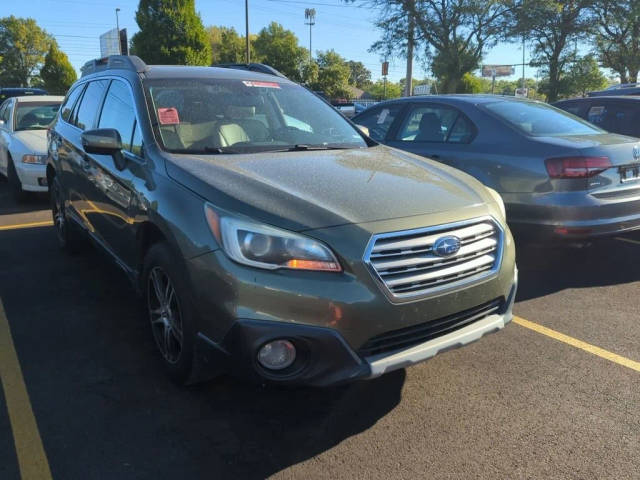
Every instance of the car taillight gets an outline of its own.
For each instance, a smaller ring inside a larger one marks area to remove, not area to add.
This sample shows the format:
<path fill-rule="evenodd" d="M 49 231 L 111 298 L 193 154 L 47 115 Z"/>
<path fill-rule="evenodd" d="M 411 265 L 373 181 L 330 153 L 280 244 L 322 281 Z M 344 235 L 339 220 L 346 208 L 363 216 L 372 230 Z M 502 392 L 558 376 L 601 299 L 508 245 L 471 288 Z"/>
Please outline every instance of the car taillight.
<path fill-rule="evenodd" d="M 564 157 L 550 158 L 545 161 L 547 171 L 550 177 L 556 179 L 587 178 L 600 174 L 613 165 L 608 157 Z"/>

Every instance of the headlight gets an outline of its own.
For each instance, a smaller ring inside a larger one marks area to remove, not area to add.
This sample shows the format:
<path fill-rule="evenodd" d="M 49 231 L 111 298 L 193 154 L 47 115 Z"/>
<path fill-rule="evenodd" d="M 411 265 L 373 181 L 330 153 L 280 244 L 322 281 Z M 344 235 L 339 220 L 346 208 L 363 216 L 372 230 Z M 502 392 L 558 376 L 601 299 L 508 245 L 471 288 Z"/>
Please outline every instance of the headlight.
<path fill-rule="evenodd" d="M 506 219 L 506 212 L 504 202 L 501 197 L 499 193 L 493 189 L 489 187 L 486 187 L 486 188 L 494 199 L 495 201 L 498 205 L 502 214 L 503 219 Z"/>
<path fill-rule="evenodd" d="M 272 270 L 282 268 L 301 270 L 329 271 L 338 272 L 342 270 L 341 266 L 333 253 L 327 246 L 317 241 L 298 234 L 270 226 L 226 216 L 220 216 L 211 206 L 205 205 L 205 211 L 206 219 L 213 234 L 229 257 L 238 262 L 250 266 Z"/>
<path fill-rule="evenodd" d="M 27 155 L 23 155 L 22 159 L 22 163 L 31 164 L 46 164 L 47 159 L 47 155 L 37 155 L 29 154 Z"/>

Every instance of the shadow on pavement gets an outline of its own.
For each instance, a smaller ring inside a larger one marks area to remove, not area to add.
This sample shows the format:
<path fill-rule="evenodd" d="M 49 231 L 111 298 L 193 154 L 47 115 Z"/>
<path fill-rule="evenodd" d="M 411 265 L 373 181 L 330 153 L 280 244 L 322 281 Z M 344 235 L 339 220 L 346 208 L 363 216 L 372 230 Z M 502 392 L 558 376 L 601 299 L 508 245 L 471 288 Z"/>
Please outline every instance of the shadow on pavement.
<path fill-rule="evenodd" d="M 89 248 L 81 254 L 71 257 L 59 252 L 52 227 L 0 232 L 0 296 L 5 308 L 54 478 L 74 479 L 131 478 L 263 478 L 323 452 L 352 436 L 369 428 L 399 404 L 406 373 L 400 370 L 375 380 L 330 389 L 257 387 L 224 377 L 216 381 L 187 388 L 176 387 L 165 377 L 139 300 L 124 275 L 96 250 Z"/>
<path fill-rule="evenodd" d="M 640 280 L 640 271 L 637 267 L 637 260 L 640 256 L 640 234 L 636 232 L 626 234 L 619 237 L 600 239 L 587 246 L 582 247 L 529 245 L 517 245 L 517 258 L 520 281 L 516 301 L 522 301 L 540 297 L 570 288 L 584 288 L 622 284 Z M 619 238 L 624 238 L 632 241 L 624 241 Z"/>
<path fill-rule="evenodd" d="M 31 211 L 41 210 L 49 208 L 49 200 L 48 193 L 30 193 L 25 200 L 18 202 L 14 197 L 10 190 L 9 185 L 0 174 L 0 215 L 5 215 L 21 213 L 27 213 Z"/>

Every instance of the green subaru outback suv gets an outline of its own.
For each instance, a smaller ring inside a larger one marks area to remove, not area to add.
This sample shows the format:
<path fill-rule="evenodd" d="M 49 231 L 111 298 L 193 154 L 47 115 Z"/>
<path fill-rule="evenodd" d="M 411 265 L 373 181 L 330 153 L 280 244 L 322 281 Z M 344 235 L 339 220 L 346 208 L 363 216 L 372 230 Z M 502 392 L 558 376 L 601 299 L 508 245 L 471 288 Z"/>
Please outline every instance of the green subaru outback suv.
<path fill-rule="evenodd" d="M 57 235 L 62 247 L 73 251 L 86 236 L 111 256 L 139 288 L 147 308 L 151 330 L 167 372 L 176 382 L 194 382 L 226 371 L 263 382 L 327 385 L 375 376 L 416 363 L 500 329 L 511 320 L 517 280 L 513 240 L 506 225 L 501 197 L 469 176 L 448 167 L 375 143 L 321 99 L 288 79 L 247 71 L 220 68 L 148 66 L 136 57 L 115 56 L 87 63 L 81 79 L 71 88 L 49 133 L 47 174 Z"/>

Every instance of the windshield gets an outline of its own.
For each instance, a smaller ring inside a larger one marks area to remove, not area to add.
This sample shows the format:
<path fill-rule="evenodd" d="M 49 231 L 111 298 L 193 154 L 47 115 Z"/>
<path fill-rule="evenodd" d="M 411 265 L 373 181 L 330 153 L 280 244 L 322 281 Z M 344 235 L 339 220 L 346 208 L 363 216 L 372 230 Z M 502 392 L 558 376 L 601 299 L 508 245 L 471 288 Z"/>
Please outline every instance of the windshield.
<path fill-rule="evenodd" d="M 589 135 L 605 133 L 604 131 L 562 110 L 540 103 L 526 102 L 500 101 L 484 105 L 485 108 L 494 113 L 509 124 L 530 136 L 553 136 L 576 135 Z"/>
<path fill-rule="evenodd" d="M 46 129 L 53 120 L 60 106 L 60 102 L 26 102 L 24 103 L 18 103 L 15 114 L 15 130 L 37 130 Z"/>
<path fill-rule="evenodd" d="M 152 118 L 154 118 L 163 148 L 175 153 L 250 153 L 263 151 L 343 148 L 360 148 L 368 146 L 362 136 L 338 112 L 301 86 L 277 81 L 254 81 L 231 79 L 163 79 L 146 81 L 145 86 Z"/>

